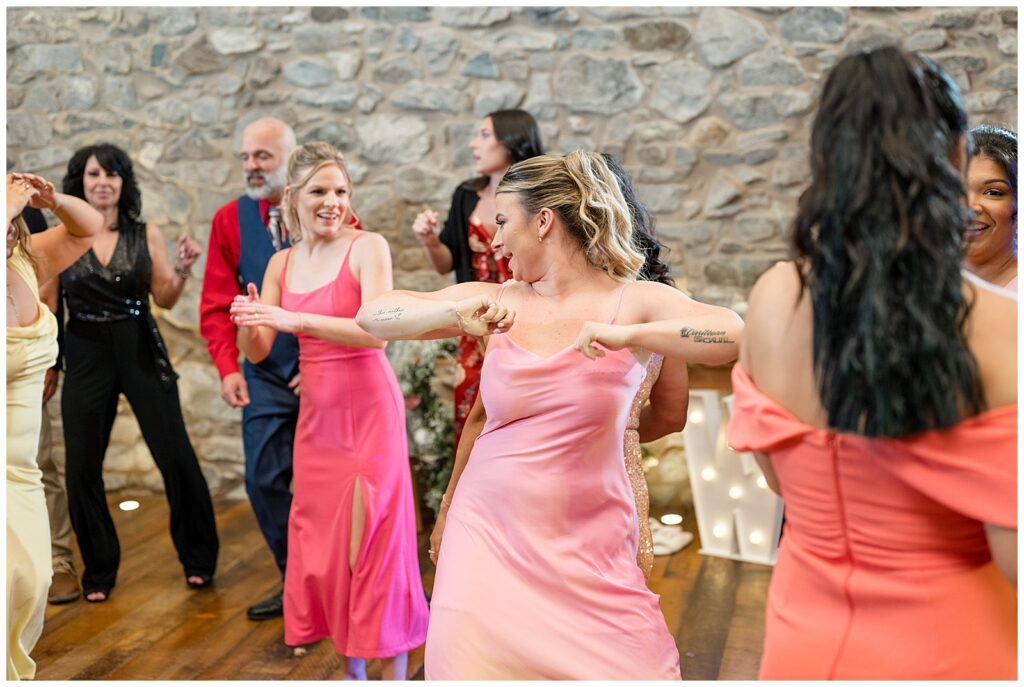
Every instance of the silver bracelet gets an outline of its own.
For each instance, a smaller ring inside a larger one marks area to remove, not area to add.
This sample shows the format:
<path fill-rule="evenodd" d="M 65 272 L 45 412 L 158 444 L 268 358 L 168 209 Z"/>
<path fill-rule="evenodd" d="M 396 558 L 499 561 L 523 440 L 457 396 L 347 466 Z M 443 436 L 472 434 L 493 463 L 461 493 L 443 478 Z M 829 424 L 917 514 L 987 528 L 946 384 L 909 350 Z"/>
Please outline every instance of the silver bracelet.
<path fill-rule="evenodd" d="M 183 280 L 186 280 L 190 278 L 191 274 L 190 270 L 185 270 L 176 265 L 175 264 L 174 269 L 175 274 Z"/>

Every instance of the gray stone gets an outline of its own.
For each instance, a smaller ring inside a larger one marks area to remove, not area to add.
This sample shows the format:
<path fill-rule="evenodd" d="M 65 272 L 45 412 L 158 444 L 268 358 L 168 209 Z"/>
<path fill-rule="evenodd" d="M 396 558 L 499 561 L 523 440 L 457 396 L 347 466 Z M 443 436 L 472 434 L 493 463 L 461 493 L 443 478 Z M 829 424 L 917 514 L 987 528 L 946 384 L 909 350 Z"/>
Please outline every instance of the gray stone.
<path fill-rule="evenodd" d="M 277 60 L 261 55 L 254 58 L 250 63 L 247 78 L 252 87 L 259 89 L 264 87 L 274 80 L 281 71 L 281 66 Z"/>
<path fill-rule="evenodd" d="M 780 257 L 762 257 L 760 258 L 743 258 L 739 261 L 740 279 L 739 286 L 747 290 L 754 285 L 761 275 L 779 261 Z"/>
<path fill-rule="evenodd" d="M 357 84 L 347 83 L 343 84 L 332 84 L 326 87 L 307 91 L 299 91 L 293 96 L 296 102 L 321 108 L 326 108 L 336 111 L 345 111 L 351 109 L 355 104 L 359 95 L 359 88 Z"/>
<path fill-rule="evenodd" d="M 903 41 L 903 48 L 909 51 L 930 51 L 940 49 L 946 45 L 947 41 L 947 31 L 941 28 L 920 31 L 912 35 Z"/>
<path fill-rule="evenodd" d="M 695 200 L 690 199 L 683 202 L 681 209 L 681 213 L 685 219 L 691 219 L 699 214 L 702 208 L 701 203 Z"/>
<path fill-rule="evenodd" d="M 807 161 L 803 159 L 784 160 L 780 159 L 776 164 L 773 170 L 772 179 L 772 183 L 779 187 L 788 187 L 803 183 L 810 178 L 810 172 Z"/>
<path fill-rule="evenodd" d="M 617 114 L 634 108 L 643 98 L 643 86 L 633 69 L 626 60 L 608 59 L 597 59 L 581 54 L 575 54 L 563 61 L 555 74 L 555 89 L 557 101 L 575 112 L 587 112 L 604 115 Z"/>
<path fill-rule="evenodd" d="M 1012 29 L 999 32 L 997 40 L 997 46 L 1000 53 L 1006 56 L 1017 56 L 1017 29 Z"/>
<path fill-rule="evenodd" d="M 447 72 L 456 56 L 458 45 L 458 39 L 452 32 L 445 30 L 433 30 L 423 33 L 422 38 L 422 53 L 427 63 L 428 70 L 434 75 L 439 75 Z"/>
<path fill-rule="evenodd" d="M 595 142 L 587 136 L 568 135 L 559 138 L 556 149 L 563 154 L 567 154 L 576 150 L 592 152 L 596 150 Z"/>
<path fill-rule="evenodd" d="M 183 35 L 191 32 L 197 25 L 197 18 L 195 10 L 191 8 L 179 7 L 173 8 L 161 8 L 158 10 L 163 20 L 161 24 L 161 33 L 164 35 Z"/>
<path fill-rule="evenodd" d="M 430 7 L 404 6 L 379 6 L 377 7 L 363 7 L 360 11 L 361 16 L 370 20 L 394 23 L 405 22 L 426 22 L 431 20 Z"/>
<path fill-rule="evenodd" d="M 739 63 L 739 80 L 742 85 L 747 86 L 799 85 L 807 81 L 807 76 L 799 62 L 783 56 L 778 47 L 773 47 L 744 57 Z"/>
<path fill-rule="evenodd" d="M 150 30 L 149 18 L 143 10 L 125 8 L 120 10 L 120 15 L 117 21 L 111 24 L 109 28 L 110 32 L 115 35 L 126 34 L 137 37 L 145 35 Z"/>
<path fill-rule="evenodd" d="M 567 119 L 567 122 L 571 131 L 578 134 L 588 134 L 592 132 L 594 128 L 594 123 L 591 118 L 587 118 L 574 115 L 570 115 Z"/>
<path fill-rule="evenodd" d="M 687 139 L 690 144 L 696 147 L 701 148 L 716 146 L 720 144 L 727 139 L 731 131 L 729 127 L 718 118 L 713 116 L 702 117 L 702 118 L 694 124 Z"/>
<path fill-rule="evenodd" d="M 969 113 L 988 113 L 1006 111 L 1014 111 L 1017 101 L 1017 91 L 1000 90 L 998 91 L 979 91 L 968 93 L 965 98 L 965 105 Z"/>
<path fill-rule="evenodd" d="M 498 33 L 491 41 L 495 48 L 516 50 L 535 51 L 551 50 L 555 48 L 557 40 L 555 34 L 545 31 L 522 29 L 512 29 Z"/>
<path fill-rule="evenodd" d="M 346 8 L 336 7 L 319 6 L 311 8 L 310 17 L 313 21 L 320 23 L 327 23 L 345 20 L 349 17 L 349 12 Z"/>
<path fill-rule="evenodd" d="M 512 109 L 518 107 L 524 96 L 524 90 L 518 85 L 501 81 L 490 81 L 481 83 L 479 91 L 473 107 L 474 116 L 482 117 L 493 111 L 505 109 Z"/>
<path fill-rule="evenodd" d="M 1007 25 L 1016 26 L 1018 22 L 1018 13 L 1016 8 L 1012 9 L 1005 9 L 1000 12 L 1000 17 L 1002 24 Z"/>
<path fill-rule="evenodd" d="M 548 75 L 535 76 L 531 80 L 522 108 L 530 112 L 538 121 L 545 121 L 557 118 L 558 110 L 552 100 L 551 95 L 550 79 Z"/>
<path fill-rule="evenodd" d="M 343 81 L 351 80 L 355 78 L 361 65 L 362 57 L 360 53 L 355 51 L 337 52 L 328 53 L 328 57 L 334 60 L 337 78 Z"/>
<path fill-rule="evenodd" d="M 508 7 L 443 7 L 438 9 L 439 17 L 442 25 L 463 28 L 479 28 L 488 27 L 508 20 L 512 14 Z"/>
<path fill-rule="evenodd" d="M 211 142 L 203 131 L 198 129 L 192 129 L 171 142 L 161 159 L 166 162 L 178 162 L 183 160 L 198 161 L 204 161 L 219 157 L 220 153 L 218 146 Z"/>
<path fill-rule="evenodd" d="M 631 60 L 631 64 L 636 67 L 648 67 L 663 64 L 667 61 L 664 58 L 647 55 L 639 55 L 633 57 Z"/>
<path fill-rule="evenodd" d="M 633 121 L 633 117 L 628 113 L 625 113 L 616 115 L 609 119 L 606 125 L 604 138 L 606 143 L 624 146 L 631 140 L 635 132 L 635 127 Z"/>
<path fill-rule="evenodd" d="M 636 25 L 626 27 L 623 32 L 626 41 L 633 50 L 682 50 L 689 40 L 690 32 L 684 24 L 672 21 L 661 20 L 641 23 Z"/>
<path fill-rule="evenodd" d="M 615 49 L 621 46 L 624 40 L 622 33 L 619 29 L 612 27 L 596 27 L 594 28 L 581 28 L 572 33 L 573 46 L 578 49 L 591 50 L 602 50 Z"/>
<path fill-rule="evenodd" d="M 569 26 L 578 24 L 580 20 L 580 14 L 574 9 L 563 7 L 526 7 L 525 11 L 528 17 L 536 23 L 541 24 L 548 24 Z"/>
<path fill-rule="evenodd" d="M 340 124 L 336 121 L 330 120 L 311 127 L 305 126 L 297 130 L 298 139 L 302 141 L 326 141 L 347 155 L 356 145 L 355 133 L 351 127 Z"/>
<path fill-rule="evenodd" d="M 399 30 L 395 43 L 396 49 L 403 52 L 411 52 L 415 51 L 419 44 L 419 38 L 415 31 L 403 25 Z"/>
<path fill-rule="evenodd" d="M 963 70 L 969 74 L 975 74 L 984 72 L 987 67 L 987 61 L 984 57 L 963 53 L 955 54 L 945 53 L 947 54 L 933 56 L 937 63 L 944 69 L 951 71 L 958 68 Z"/>
<path fill-rule="evenodd" d="M 423 75 L 420 69 L 407 58 L 403 56 L 389 59 L 378 64 L 373 71 L 373 77 L 375 82 L 391 84 L 399 84 L 406 83 L 414 79 L 422 78 Z"/>
<path fill-rule="evenodd" d="M 351 179 L 354 184 L 361 184 L 367 177 L 369 169 L 366 165 L 357 160 L 351 159 L 346 161 L 346 165 Z"/>
<path fill-rule="evenodd" d="M 103 101 L 106 106 L 125 111 L 134 110 L 137 106 L 137 102 L 133 78 L 120 76 L 107 76 L 104 82 Z"/>
<path fill-rule="evenodd" d="M 697 155 L 691 148 L 681 145 L 674 146 L 673 157 L 673 161 L 674 165 L 682 170 L 687 174 L 690 172 L 697 162 Z"/>
<path fill-rule="evenodd" d="M 421 81 L 412 81 L 400 87 L 393 92 L 391 99 L 392 104 L 400 109 L 409 110 L 444 111 L 451 113 L 456 113 L 455 103 L 452 97 L 452 89 L 442 88 L 434 84 L 428 84 Z"/>
<path fill-rule="evenodd" d="M 672 185 L 656 185 L 638 184 L 636 190 L 640 199 L 655 213 L 672 213 L 678 209 L 681 198 L 685 193 L 684 187 Z"/>
<path fill-rule="evenodd" d="M 96 102 L 97 97 L 95 80 L 90 76 L 64 76 L 58 78 L 55 85 L 58 98 L 63 110 L 85 110 L 91 108 Z"/>
<path fill-rule="evenodd" d="M 223 97 L 232 95 L 238 92 L 244 84 L 244 81 L 238 76 L 234 74 L 224 74 L 219 77 L 217 81 L 217 91 L 219 95 Z"/>
<path fill-rule="evenodd" d="M 408 167 L 399 170 L 395 177 L 395 188 L 400 198 L 411 203 L 441 203 L 450 199 L 451 190 L 459 181 L 448 175 L 435 173 L 434 167 Z"/>
<path fill-rule="evenodd" d="M 641 143 L 664 143 L 676 140 L 680 138 L 683 128 L 675 122 L 662 119 L 655 120 L 647 121 L 637 124 L 635 130 L 636 136 Z"/>
<path fill-rule="evenodd" d="M 81 50 L 77 45 L 52 45 L 29 44 L 18 47 L 15 51 L 15 63 L 18 68 L 31 71 L 81 72 L 83 68 Z"/>
<path fill-rule="evenodd" d="M 988 77 L 985 82 L 989 87 L 1000 89 L 1016 89 L 1018 81 L 1017 70 L 1016 65 L 1004 65 L 994 71 L 992 75 Z"/>
<path fill-rule="evenodd" d="M 64 113 L 56 117 L 53 121 L 53 132 L 59 136 L 70 136 L 80 133 L 106 129 L 111 130 L 123 129 L 122 122 L 119 117 L 111 113 L 101 112 L 89 112 L 87 113 Z M 105 133 L 105 137 L 110 134 Z"/>
<path fill-rule="evenodd" d="M 368 47 L 384 47 L 391 35 L 393 29 L 389 26 L 374 26 L 366 35 L 365 42 Z"/>
<path fill-rule="evenodd" d="M 41 173 L 45 172 L 51 168 L 59 167 L 64 168 L 68 159 L 69 152 L 65 146 L 54 148 L 45 148 L 38 150 L 33 150 L 25 151 L 19 156 L 20 162 L 19 168 L 26 170 L 31 170 L 36 173 Z M 59 170 L 63 173 L 64 169 Z"/>
<path fill-rule="evenodd" d="M 211 32 L 209 36 L 210 44 L 216 52 L 222 55 L 234 55 L 250 53 L 260 50 L 264 45 L 263 38 L 253 29 L 222 29 Z"/>
<path fill-rule="evenodd" d="M 328 65 L 321 61 L 317 61 L 307 58 L 300 58 L 290 62 L 284 66 L 283 75 L 288 82 L 293 85 L 306 88 L 326 86 L 332 82 L 332 72 Z"/>
<path fill-rule="evenodd" d="M 494 55 L 499 70 L 503 76 L 504 80 L 520 81 L 524 81 L 529 77 L 530 71 L 530 61 L 524 54 L 515 52 L 507 52 Z"/>
<path fill-rule="evenodd" d="M 152 45 L 150 52 L 149 65 L 152 68 L 159 68 L 165 66 L 167 55 L 166 45 L 162 43 L 156 43 Z"/>
<path fill-rule="evenodd" d="M 650 104 L 653 109 L 679 122 L 688 122 L 706 110 L 712 100 L 711 74 L 708 69 L 692 61 L 679 60 L 667 64 L 656 69 L 656 79 L 653 85 Z"/>
<path fill-rule="evenodd" d="M 358 137 L 362 144 L 362 156 L 372 163 L 388 163 L 401 164 L 417 162 L 427 154 L 431 147 L 430 135 L 426 124 L 422 118 L 408 115 L 390 115 L 383 114 L 360 118 L 356 126 Z"/>
<path fill-rule="evenodd" d="M 7 119 L 7 139 L 8 145 L 21 145 L 32 148 L 39 148 L 49 143 L 53 135 L 53 131 L 47 118 L 41 117 L 34 113 L 9 112 Z"/>
<path fill-rule="evenodd" d="M 556 53 L 550 52 L 535 52 L 528 55 L 529 64 L 531 68 L 540 71 L 550 71 L 555 68 L 556 60 Z"/>
<path fill-rule="evenodd" d="M 23 102 L 25 95 L 25 89 L 19 86 L 9 85 L 7 89 L 6 97 L 7 109 L 12 110 L 18 108 Z"/>
<path fill-rule="evenodd" d="M 174 124 L 184 124 L 187 120 L 189 116 L 189 106 L 181 100 L 174 98 L 155 102 L 146 107 L 144 116 L 149 120 L 163 123 Z"/>
<path fill-rule="evenodd" d="M 848 10 L 832 7 L 797 7 L 783 17 L 777 24 L 782 38 L 788 42 L 839 43 L 847 34 Z"/>
<path fill-rule="evenodd" d="M 364 90 L 364 92 L 357 102 L 358 107 L 361 113 L 366 114 L 372 113 L 378 103 L 383 100 L 383 94 L 377 89 L 371 86 L 367 86 Z"/>
<path fill-rule="evenodd" d="M 342 47 L 359 47 L 359 41 L 349 35 L 338 31 L 337 25 L 314 24 L 300 27 L 296 30 L 293 40 L 295 49 L 300 53 L 312 55 L 321 55 L 337 50 Z"/>
<path fill-rule="evenodd" d="M 932 27 L 951 29 L 966 29 L 974 26 L 978 13 L 977 9 L 960 8 L 956 9 L 948 8 L 942 8 L 939 12 L 932 17 L 931 24 Z"/>
<path fill-rule="evenodd" d="M 708 185 L 708 192 L 704 201 L 705 211 L 722 209 L 740 198 L 743 192 L 743 186 L 730 175 L 720 172 L 715 175 Z"/>
<path fill-rule="evenodd" d="M 784 91 L 767 95 L 753 94 L 727 94 L 718 99 L 729 118 L 737 127 L 746 130 L 760 128 L 780 123 L 784 119 L 808 112 L 813 105 L 813 98 L 809 93 L 797 91 Z"/>
<path fill-rule="evenodd" d="M 733 227 L 733 234 L 740 243 L 745 244 L 762 242 L 775 236 L 778 228 L 778 223 L 772 216 L 761 214 L 744 214 L 738 216 Z"/>
<path fill-rule="evenodd" d="M 697 51 L 705 62 L 714 67 L 723 67 L 750 53 L 757 51 L 767 43 L 768 36 L 761 23 L 730 9 L 707 7 L 702 10 L 696 29 L 695 40 Z"/>
<path fill-rule="evenodd" d="M 205 35 L 200 37 L 180 51 L 175 59 L 174 64 L 183 70 L 187 74 L 200 74 L 221 71 L 227 66 L 227 61 L 207 41 Z"/>
<path fill-rule="evenodd" d="M 613 6 L 607 7 L 585 7 L 580 9 L 607 22 L 613 22 L 628 19 L 653 17 L 658 16 L 662 13 L 658 7 L 634 6 L 635 7 Z"/>
<path fill-rule="evenodd" d="M 709 261 L 704 268 L 704 276 L 708 281 L 719 285 L 728 286 L 739 286 L 740 282 L 740 275 L 736 267 L 734 259 L 728 258 L 720 258 L 716 257 Z"/>
<path fill-rule="evenodd" d="M 220 99 L 212 97 L 202 97 L 193 101 L 191 107 L 191 119 L 194 124 L 203 125 L 207 125 L 215 123 L 219 119 L 220 111 Z"/>
<path fill-rule="evenodd" d="M 718 234 L 716 225 L 708 222 L 687 222 L 680 224 L 670 224 L 659 225 L 657 230 L 659 235 L 680 242 L 687 252 L 688 257 L 706 257 L 710 254 L 714 246 L 715 238 Z M 690 208 L 696 201 L 688 199 L 683 205 L 690 204 Z"/>
<path fill-rule="evenodd" d="M 220 27 L 241 27 L 250 26 L 253 22 L 253 14 L 248 10 L 241 7 L 206 7 L 201 10 L 203 16 L 210 25 Z"/>
<path fill-rule="evenodd" d="M 460 72 L 462 75 L 474 77 L 495 79 L 499 77 L 499 71 L 492 58 L 491 54 L 487 52 L 483 52 L 478 54 L 466 62 Z"/>
<path fill-rule="evenodd" d="M 898 45 L 900 41 L 900 36 L 885 25 L 878 23 L 868 23 L 859 27 L 852 33 L 844 47 L 848 51 L 855 51 L 873 49 L 887 46 Z"/>
<path fill-rule="evenodd" d="M 733 171 L 735 178 L 745 185 L 751 185 L 766 180 L 767 177 L 760 171 L 748 168 L 739 167 L 734 170 Z M 748 205 L 751 201 L 752 197 L 747 199 Z"/>
<path fill-rule="evenodd" d="M 785 128 L 779 127 L 747 132 L 737 135 L 736 140 L 737 147 L 741 149 L 752 148 L 762 144 L 771 143 L 776 143 L 787 139 L 789 135 Z"/>
<path fill-rule="evenodd" d="M 660 145 L 649 145 L 636 148 L 636 152 L 639 162 L 644 165 L 657 166 L 665 164 L 668 156 L 665 147 Z"/>

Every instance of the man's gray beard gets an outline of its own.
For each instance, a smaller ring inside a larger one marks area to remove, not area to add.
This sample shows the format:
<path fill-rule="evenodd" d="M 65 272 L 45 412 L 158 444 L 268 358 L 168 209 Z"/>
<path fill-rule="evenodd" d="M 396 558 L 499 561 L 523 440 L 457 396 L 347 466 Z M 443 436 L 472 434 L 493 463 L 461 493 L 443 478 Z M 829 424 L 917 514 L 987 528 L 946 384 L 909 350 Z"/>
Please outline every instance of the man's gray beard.
<path fill-rule="evenodd" d="M 248 197 L 254 200 L 262 200 L 274 197 L 280 197 L 286 184 L 286 170 L 282 168 L 276 172 L 268 173 L 263 175 L 264 183 L 262 186 L 250 186 L 246 183 L 245 192 Z"/>

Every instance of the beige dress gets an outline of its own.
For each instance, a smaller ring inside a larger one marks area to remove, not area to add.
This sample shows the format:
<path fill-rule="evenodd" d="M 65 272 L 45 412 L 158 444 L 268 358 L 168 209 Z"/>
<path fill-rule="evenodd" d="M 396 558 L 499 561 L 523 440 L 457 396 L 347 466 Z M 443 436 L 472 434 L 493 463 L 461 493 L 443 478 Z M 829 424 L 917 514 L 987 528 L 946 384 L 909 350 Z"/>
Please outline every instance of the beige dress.
<path fill-rule="evenodd" d="M 648 400 L 652 389 L 660 374 L 663 362 L 663 355 L 652 354 L 648 363 L 645 377 L 633 401 L 624 437 L 624 448 L 625 464 L 635 499 L 639 530 L 639 541 L 637 555 L 637 563 L 647 579 L 650 575 L 653 567 L 653 545 L 649 519 L 649 493 L 643 470 L 638 428 L 641 410 Z"/>
<path fill-rule="evenodd" d="M 35 674 L 35 663 L 29 655 L 42 632 L 47 595 L 52 575 L 49 525 L 41 473 L 36 461 L 42 418 L 42 397 L 45 371 L 54 364 L 57 354 L 57 322 L 52 312 L 39 301 L 37 277 L 21 249 L 17 249 L 7 264 L 29 287 L 35 297 L 39 314 L 32 324 L 21 327 L 7 326 L 7 490 L 7 679 L 32 679 Z"/>

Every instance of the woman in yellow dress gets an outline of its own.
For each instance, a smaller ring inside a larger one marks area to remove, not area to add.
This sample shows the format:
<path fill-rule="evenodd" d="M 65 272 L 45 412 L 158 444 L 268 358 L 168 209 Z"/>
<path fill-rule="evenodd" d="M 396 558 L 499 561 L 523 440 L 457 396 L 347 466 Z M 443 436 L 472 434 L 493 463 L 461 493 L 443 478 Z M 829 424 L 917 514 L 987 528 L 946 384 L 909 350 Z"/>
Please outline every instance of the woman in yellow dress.
<path fill-rule="evenodd" d="M 6 275 L 7 331 L 7 613 L 8 646 L 7 679 L 33 679 L 36 665 L 29 655 L 42 631 L 47 594 L 52 576 L 49 525 L 40 471 L 36 459 L 41 423 L 44 372 L 53 365 L 57 354 L 57 324 L 54 315 L 39 299 L 39 289 L 89 249 L 104 220 L 101 215 L 82 200 L 56 192 L 52 183 L 32 174 L 8 174 L 7 179 L 7 270 Z M 21 214 L 26 206 L 50 209 L 62 223 L 37 235 L 30 235 Z"/>

